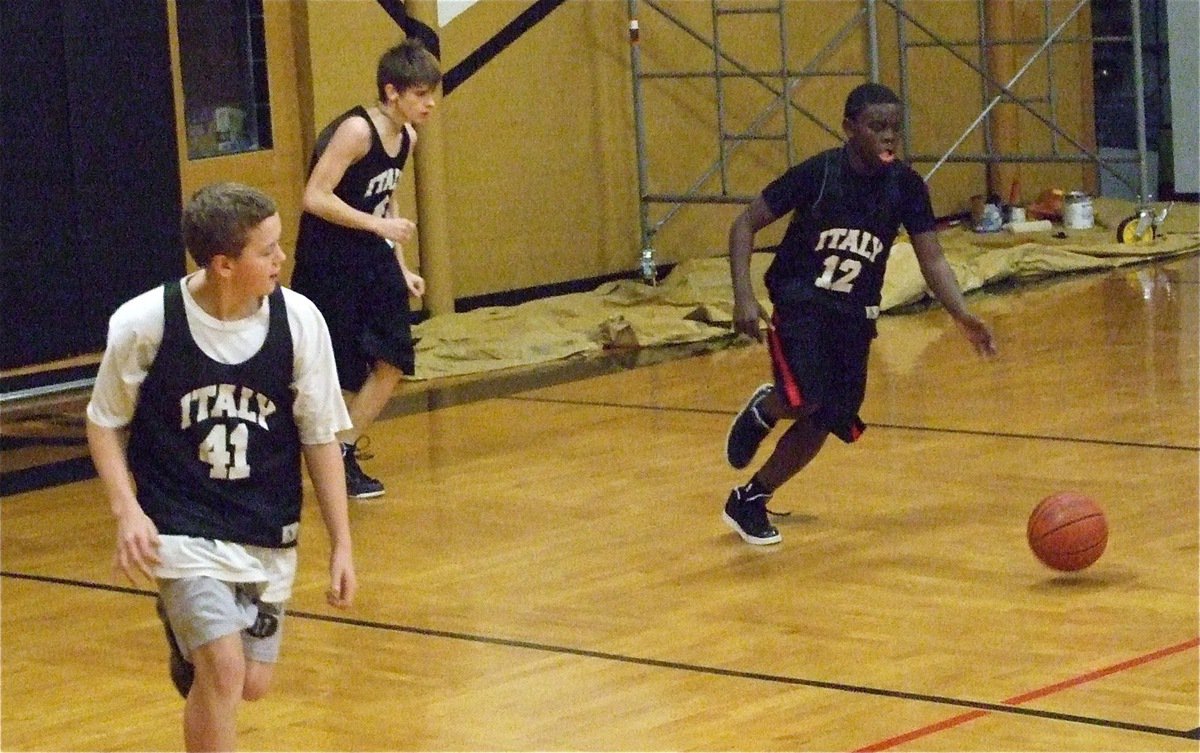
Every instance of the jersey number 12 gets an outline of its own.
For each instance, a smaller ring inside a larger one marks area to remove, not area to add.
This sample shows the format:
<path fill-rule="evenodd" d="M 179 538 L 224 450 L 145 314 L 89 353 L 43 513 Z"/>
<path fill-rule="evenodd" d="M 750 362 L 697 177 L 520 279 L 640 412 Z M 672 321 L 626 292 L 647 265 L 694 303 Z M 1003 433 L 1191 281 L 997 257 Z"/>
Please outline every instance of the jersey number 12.
<path fill-rule="evenodd" d="M 824 261 L 824 268 L 822 274 L 815 281 L 815 285 L 820 288 L 847 293 L 851 292 L 854 279 L 861 273 L 862 265 L 859 260 L 851 258 L 843 258 L 835 254 L 827 257 Z"/>

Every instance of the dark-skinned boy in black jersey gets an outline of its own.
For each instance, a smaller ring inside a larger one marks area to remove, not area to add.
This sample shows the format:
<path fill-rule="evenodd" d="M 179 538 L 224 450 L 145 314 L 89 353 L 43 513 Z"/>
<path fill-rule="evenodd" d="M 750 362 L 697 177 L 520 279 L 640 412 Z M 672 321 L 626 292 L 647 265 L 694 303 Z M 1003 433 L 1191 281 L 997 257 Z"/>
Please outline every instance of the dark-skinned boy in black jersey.
<path fill-rule="evenodd" d="M 967 310 L 960 287 L 938 241 L 928 188 L 914 169 L 896 159 L 901 129 L 902 104 L 888 87 L 870 82 L 856 87 L 846 98 L 843 123 L 845 145 L 821 153 L 792 168 L 770 183 L 733 222 L 728 239 L 734 296 L 733 328 L 762 342 L 765 336 L 759 320 L 768 321 L 765 335 L 771 355 L 775 383 L 760 386 L 733 420 L 726 442 L 727 460 L 737 470 L 748 466 L 762 442 L 781 418 L 791 421 L 769 457 L 747 483 L 731 490 L 722 520 L 751 545 L 777 544 L 782 538 L 768 517 L 767 504 L 773 493 L 815 458 L 830 433 L 850 444 L 866 429 L 857 413 L 864 399 L 869 348 L 874 338 L 886 261 L 901 224 L 907 230 L 926 284 L 976 350 L 983 355 L 995 354 L 993 335 L 986 324 Z M 769 320 L 752 290 L 749 259 L 755 233 L 789 213 L 793 216 L 764 279 L 774 308 Z"/>

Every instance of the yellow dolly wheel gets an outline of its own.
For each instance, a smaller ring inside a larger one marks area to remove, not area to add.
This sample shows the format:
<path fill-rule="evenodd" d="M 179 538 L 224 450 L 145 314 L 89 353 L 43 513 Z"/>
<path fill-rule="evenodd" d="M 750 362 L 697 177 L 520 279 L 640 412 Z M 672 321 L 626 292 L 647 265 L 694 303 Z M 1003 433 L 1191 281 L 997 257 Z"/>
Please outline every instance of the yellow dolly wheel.
<path fill-rule="evenodd" d="M 1124 219 L 1119 225 L 1116 233 L 1118 242 L 1125 244 L 1143 245 L 1152 243 L 1156 236 L 1156 230 L 1153 224 L 1148 224 L 1139 238 L 1136 234 L 1139 222 L 1141 218 L 1137 215 Z"/>

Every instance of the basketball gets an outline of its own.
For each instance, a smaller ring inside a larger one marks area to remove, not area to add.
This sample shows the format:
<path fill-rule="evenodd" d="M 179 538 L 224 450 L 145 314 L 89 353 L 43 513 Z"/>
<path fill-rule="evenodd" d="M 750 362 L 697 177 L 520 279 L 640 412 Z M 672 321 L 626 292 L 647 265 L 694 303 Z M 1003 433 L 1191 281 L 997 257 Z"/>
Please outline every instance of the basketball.
<path fill-rule="evenodd" d="M 1061 571 L 1080 571 L 1096 562 L 1105 550 L 1108 537 L 1108 527 L 1104 512 L 1094 500 L 1080 493 L 1064 491 L 1046 497 L 1033 510 L 1027 523 L 1027 537 L 1030 548 L 1040 561 L 1051 568 Z"/>

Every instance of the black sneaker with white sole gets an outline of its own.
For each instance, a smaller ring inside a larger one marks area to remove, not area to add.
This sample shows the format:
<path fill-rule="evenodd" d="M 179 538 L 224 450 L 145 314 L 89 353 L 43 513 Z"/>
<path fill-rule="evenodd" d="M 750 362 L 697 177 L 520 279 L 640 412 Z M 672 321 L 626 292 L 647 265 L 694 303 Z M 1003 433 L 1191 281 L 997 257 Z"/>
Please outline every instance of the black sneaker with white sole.
<path fill-rule="evenodd" d="M 372 456 L 362 452 L 357 445 L 363 440 L 361 438 L 353 444 L 342 443 L 342 449 L 348 497 L 356 499 L 366 499 L 378 497 L 384 495 L 384 486 L 379 480 L 369 476 L 362 470 L 358 463 L 359 457 L 368 458 Z"/>
<path fill-rule="evenodd" d="M 743 540 L 752 545 L 767 545 L 779 543 L 782 539 L 779 531 L 769 522 L 766 505 L 770 498 L 768 494 L 748 494 L 743 487 L 737 487 L 732 490 L 725 506 L 722 518 L 726 524 L 741 536 Z"/>
<path fill-rule="evenodd" d="M 774 391 L 773 385 L 768 383 L 758 387 L 732 422 L 727 436 L 726 449 L 727 460 L 734 469 L 742 469 L 749 465 L 762 442 L 776 424 L 764 416 L 760 408 L 761 402 Z"/>

